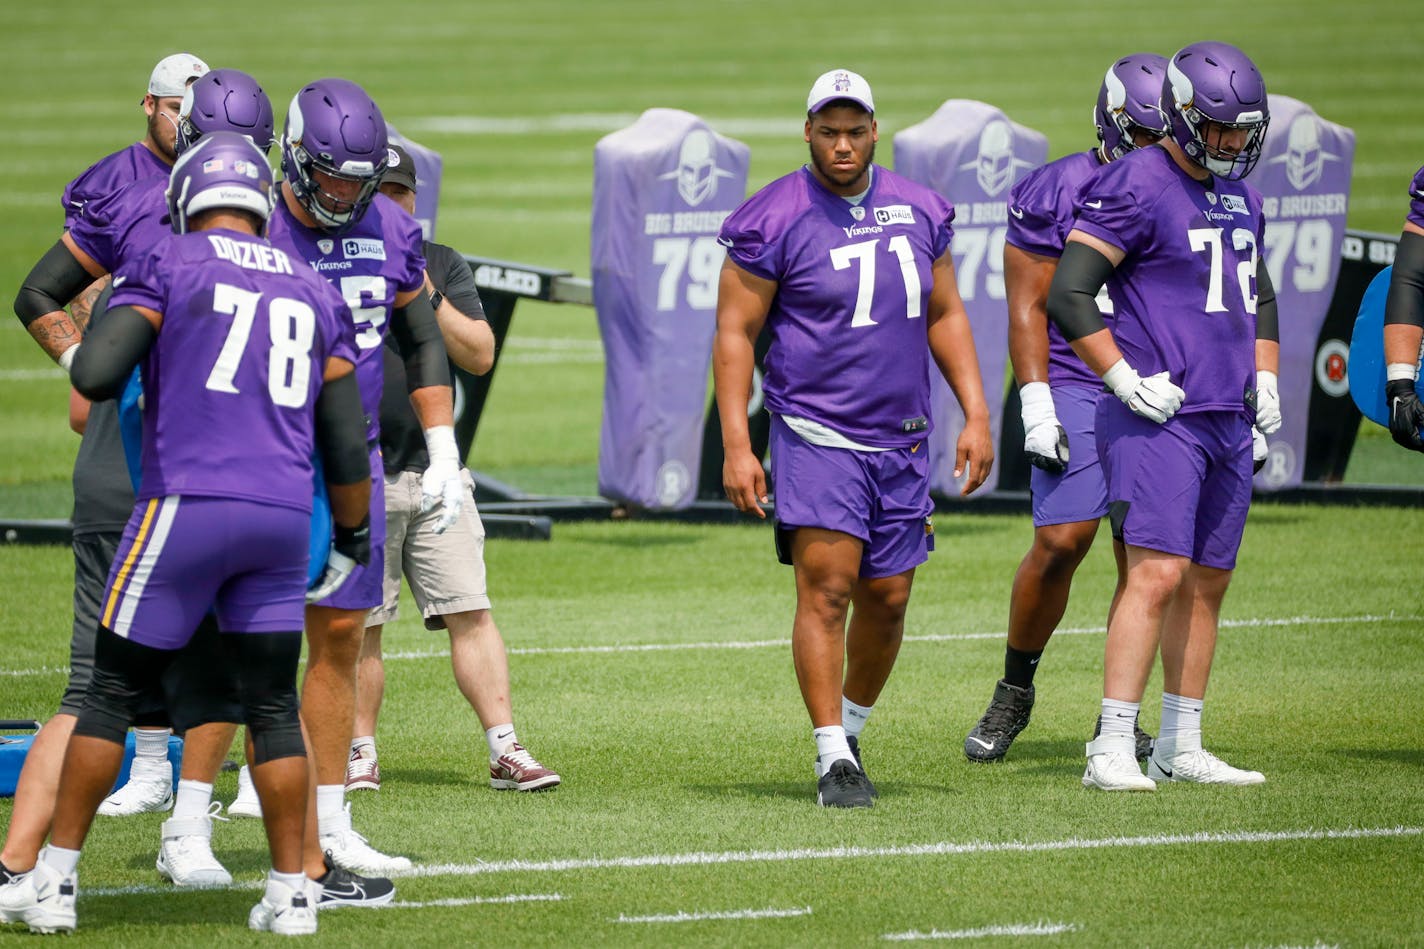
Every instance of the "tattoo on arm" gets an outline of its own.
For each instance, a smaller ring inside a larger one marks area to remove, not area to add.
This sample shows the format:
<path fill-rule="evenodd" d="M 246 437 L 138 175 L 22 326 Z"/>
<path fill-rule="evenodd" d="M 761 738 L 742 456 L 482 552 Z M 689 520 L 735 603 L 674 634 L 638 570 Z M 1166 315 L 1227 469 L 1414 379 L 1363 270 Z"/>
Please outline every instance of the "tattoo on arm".
<path fill-rule="evenodd" d="M 111 280 L 111 276 L 107 275 L 96 280 L 72 300 L 69 305 L 69 310 L 75 325 L 81 334 L 87 330 L 91 318 L 94 305 Z"/>

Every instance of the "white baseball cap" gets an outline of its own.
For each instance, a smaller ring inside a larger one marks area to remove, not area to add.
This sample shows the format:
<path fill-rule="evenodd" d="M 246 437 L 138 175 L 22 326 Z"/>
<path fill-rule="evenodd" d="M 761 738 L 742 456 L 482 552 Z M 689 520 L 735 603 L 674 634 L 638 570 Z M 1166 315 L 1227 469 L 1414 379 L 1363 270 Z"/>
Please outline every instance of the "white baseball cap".
<path fill-rule="evenodd" d="M 179 97 L 183 96 L 190 81 L 201 77 L 209 71 L 208 65 L 193 54 L 184 52 L 171 55 L 159 61 L 152 71 L 148 86 L 148 93 L 156 97 Z"/>
<path fill-rule="evenodd" d="M 820 76 L 815 82 L 808 95 L 807 108 L 808 114 L 817 112 L 828 103 L 837 99 L 846 99 L 859 104 L 867 111 L 873 114 L 875 110 L 872 92 L 868 82 L 859 74 L 843 69 L 833 69 Z"/>

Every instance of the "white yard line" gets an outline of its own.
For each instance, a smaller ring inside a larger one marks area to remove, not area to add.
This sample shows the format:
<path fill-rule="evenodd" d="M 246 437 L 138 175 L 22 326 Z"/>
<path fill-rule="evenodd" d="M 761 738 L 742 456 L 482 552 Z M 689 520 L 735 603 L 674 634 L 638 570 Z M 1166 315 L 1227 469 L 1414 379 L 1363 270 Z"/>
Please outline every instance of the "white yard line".
<path fill-rule="evenodd" d="M 371 908 L 382 909 L 418 909 L 438 907 L 453 907 L 492 904 L 507 904 L 531 902 L 553 902 L 565 899 L 561 894 L 554 893 L 552 894 L 511 894 L 506 896 L 440 899 L 425 901 L 396 901 Z"/>
<path fill-rule="evenodd" d="M 757 910 L 753 909 L 707 912 L 680 912 L 673 914 L 667 914 L 640 916 L 629 916 L 622 914 L 609 921 L 619 923 L 678 923 L 711 920 L 745 920 L 798 917 L 812 915 L 812 908 L 808 906 L 800 908 L 782 909 L 769 908 Z"/>
<path fill-rule="evenodd" d="M 418 864 L 400 878 L 457 876 L 470 877 L 517 873 L 557 873 L 662 867 L 733 865 L 875 858 L 905 858 L 1006 853 L 1014 854 L 1126 848 L 1221 844 L 1226 845 L 1417 837 L 1424 833 L 1424 826 L 1396 826 L 1371 828 L 1305 829 L 1274 831 L 1206 832 L 1185 834 L 1095 838 L 1071 838 L 1043 841 L 991 841 L 935 842 L 887 847 L 851 847 L 652 854 L 622 857 L 594 857 L 535 861 L 521 860 L 484 862 L 471 864 Z M 151 894 L 169 897 L 199 890 L 182 890 L 167 886 L 137 885 L 124 887 L 83 889 L 80 896 L 102 896 Z M 244 889 L 257 889 L 261 881 L 246 881 L 234 886 Z"/>
<path fill-rule="evenodd" d="M 919 931 L 912 931 L 884 934 L 882 938 L 889 941 L 916 941 L 972 939 L 988 937 L 1013 937 L 1053 935 L 1076 931 L 1082 927 L 1075 924 L 1051 923 L 996 925 L 972 929 L 945 931 L 933 929 L 927 932 Z"/>

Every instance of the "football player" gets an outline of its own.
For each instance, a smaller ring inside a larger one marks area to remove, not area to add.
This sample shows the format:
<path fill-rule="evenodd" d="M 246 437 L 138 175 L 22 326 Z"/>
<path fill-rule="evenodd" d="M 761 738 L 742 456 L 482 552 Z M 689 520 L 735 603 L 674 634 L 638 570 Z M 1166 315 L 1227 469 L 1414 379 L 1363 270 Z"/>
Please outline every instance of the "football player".
<path fill-rule="evenodd" d="M 1386 392 L 1390 413 L 1390 431 L 1395 441 L 1404 447 L 1424 452 L 1424 410 L 1415 387 L 1424 330 L 1424 167 L 1414 177 L 1410 188 L 1411 204 L 1395 257 L 1386 304 L 1384 338 L 1386 369 Z"/>
<path fill-rule="evenodd" d="M 804 137 L 810 148 L 810 164 L 763 187 L 726 220 L 718 238 L 728 249 L 720 279 L 713 361 L 725 453 L 724 488 L 737 509 L 762 517 L 768 500 L 763 465 L 750 449 L 747 406 L 752 384 L 755 342 L 764 324 L 772 338 L 763 390 L 772 420 L 771 443 L 777 553 L 794 568 L 797 601 L 792 633 L 792 656 L 817 748 L 818 803 L 828 807 L 870 807 L 876 792 L 859 760 L 859 735 L 897 659 L 915 569 L 927 559 L 931 545 L 928 453 L 930 374 L 934 365 L 952 387 L 967 419 L 957 445 L 955 476 L 965 476 L 965 495 L 982 485 L 993 459 L 986 404 L 969 321 L 958 295 L 950 250 L 952 206 L 932 191 L 873 163 L 877 133 L 872 92 L 864 77 L 834 69 L 816 80 L 808 98 Z"/>
<path fill-rule="evenodd" d="M 1167 59 L 1157 54 L 1137 53 L 1113 62 L 1105 75 L 1093 114 L 1099 145 L 1091 150 L 1071 154 L 1040 167 L 1012 186 L 1003 262 L 1009 309 L 1009 350 L 1021 400 L 1027 458 L 1033 466 L 1031 477 L 1034 538 L 1015 575 L 1010 605 L 1004 669 L 987 710 L 963 742 L 969 761 L 986 762 L 1002 760 L 1016 736 L 1027 726 L 1035 699 L 1034 678 L 1046 645 L 1066 607 L 1073 575 L 1093 543 L 1100 519 L 1107 511 L 1107 492 L 1093 434 L 1094 406 L 1102 385 L 1048 320 L 1045 300 L 1073 218 L 1073 200 L 1079 186 L 1099 167 L 1160 139 L 1168 131 L 1160 100 Z M 1150 749 L 1150 738 L 1137 728 L 1137 757 L 1145 759 Z M 1114 554 L 1119 564 L 1119 587 L 1113 599 L 1121 592 L 1123 550 L 1115 543 Z"/>
<path fill-rule="evenodd" d="M 1249 57 L 1228 43 L 1202 42 L 1181 49 L 1169 60 L 1162 96 L 1170 131 L 1156 146 L 1136 150 L 1095 172 L 1078 192 L 1075 220 L 1049 289 L 1048 313 L 1078 355 L 1115 396 L 1098 400 L 1094 429 L 1108 484 L 1108 510 L 1115 538 L 1126 546 L 1126 578 L 1108 622 L 1104 687 L 1097 737 L 1088 745 L 1083 785 L 1108 790 L 1151 790 L 1166 780 L 1251 786 L 1265 781 L 1263 774 L 1231 766 L 1202 747 L 1202 711 L 1222 603 L 1236 560 L 1252 491 L 1251 425 L 1280 424 L 1279 404 L 1264 396 L 1257 369 L 1275 371 L 1279 352 L 1275 298 L 1261 253 L 1264 222 L 1261 195 L 1242 180 L 1259 160 L 1269 119 L 1266 85 Z M 1161 729 L 1144 774 L 1137 763 L 1133 726 L 1160 641 L 1164 677 Z M 1106 283 L 1114 304 L 1113 327 L 1107 329 L 1095 299 Z"/>
<path fill-rule="evenodd" d="M 161 688 L 173 710 L 196 696 L 193 682 L 163 675 L 209 610 L 217 614 L 222 655 L 235 674 L 243 720 L 252 734 L 254 773 L 263 800 L 272 864 L 264 895 L 249 915 L 250 928 L 292 935 L 316 932 L 317 886 L 303 873 L 302 838 L 307 808 L 308 772 L 295 684 L 306 585 L 313 455 L 319 448 L 336 526 L 335 549 L 360 563 L 369 556 L 369 471 L 362 411 L 354 374 L 356 350 L 349 309 L 328 283 L 261 237 L 271 206 L 272 175 L 264 153 L 243 135 L 216 131 L 188 150 L 174 167 L 166 198 L 175 233 L 122 266 L 109 313 L 94 328 L 71 366 L 73 385 L 89 399 L 113 399 L 141 362 L 145 380 L 143 474 L 132 515 L 110 572 L 95 647 L 95 671 L 65 757 L 51 840 L 32 871 L 0 888 L 0 916 L 40 932 L 72 931 L 76 924 L 76 867 L 89 827 L 121 764 L 124 736 L 146 694 Z"/>

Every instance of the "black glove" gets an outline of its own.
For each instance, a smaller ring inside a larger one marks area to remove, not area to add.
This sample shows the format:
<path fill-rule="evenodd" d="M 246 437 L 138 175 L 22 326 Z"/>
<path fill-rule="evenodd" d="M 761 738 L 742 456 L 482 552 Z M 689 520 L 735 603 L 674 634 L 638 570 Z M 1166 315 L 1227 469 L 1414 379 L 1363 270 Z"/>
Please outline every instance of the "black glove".
<path fill-rule="evenodd" d="M 1424 439 L 1421 439 L 1420 430 L 1424 428 L 1424 405 L 1420 402 L 1413 380 L 1397 379 L 1387 381 L 1385 387 L 1387 405 L 1389 410 L 1389 428 L 1395 441 L 1403 447 L 1424 452 Z"/>
<path fill-rule="evenodd" d="M 333 531 L 333 549 L 349 558 L 361 566 L 368 566 L 371 556 L 370 520 L 368 515 L 359 526 L 351 529 L 335 523 Z"/>

